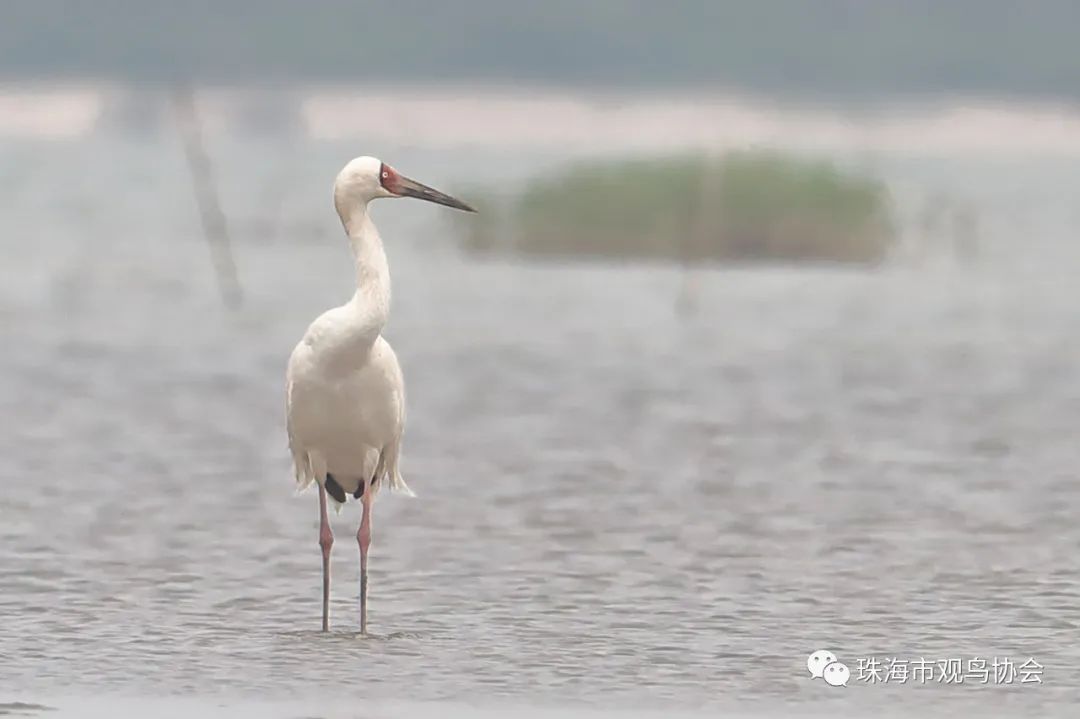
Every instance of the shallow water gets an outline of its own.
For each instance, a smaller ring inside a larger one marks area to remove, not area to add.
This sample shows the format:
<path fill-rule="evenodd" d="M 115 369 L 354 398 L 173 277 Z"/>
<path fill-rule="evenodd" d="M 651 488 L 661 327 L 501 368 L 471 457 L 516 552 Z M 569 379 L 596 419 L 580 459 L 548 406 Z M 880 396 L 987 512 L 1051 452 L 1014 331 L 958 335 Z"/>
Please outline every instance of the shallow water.
<path fill-rule="evenodd" d="M 219 304 L 177 148 L 164 141 L 103 140 L 67 145 L 3 144 L 0 401 L 6 425 L 0 436 L 0 715 L 83 716 L 113 715 L 334 717 L 534 715 L 716 716 L 947 715 L 1068 715 L 1080 698 L 1077 425 L 1080 404 L 1075 278 L 1077 216 L 1069 194 L 1080 173 L 1048 160 L 1026 165 L 894 159 L 882 166 L 897 187 L 925 182 L 969 189 L 985 221 L 987 248 L 974 265 L 860 271 L 746 268 L 698 274 L 695 313 L 675 311 L 682 275 L 675 267 L 526 266 L 463 261 L 441 242 L 443 211 L 393 202 L 376 208 L 393 269 L 395 297 L 388 335 L 404 365 L 410 408 L 403 469 L 418 499 L 382 496 L 375 513 L 370 638 L 357 637 L 356 506 L 334 518 L 332 633 L 320 634 L 316 495 L 294 495 L 282 418 L 284 361 L 311 318 L 349 294 L 352 268 L 330 211 L 328 180 L 354 148 L 335 144 L 283 147 L 252 141 L 219 147 L 223 198 L 234 222 L 246 307 L 232 315 Z M 865 683 L 854 676 L 859 658 L 1035 658 L 1044 668 L 1041 684 Z M 380 147 L 403 171 L 451 191 L 460 178 L 514 181 L 553 158 Z M 806 654 L 828 647 L 853 668 L 847 689 L 808 680 Z"/>

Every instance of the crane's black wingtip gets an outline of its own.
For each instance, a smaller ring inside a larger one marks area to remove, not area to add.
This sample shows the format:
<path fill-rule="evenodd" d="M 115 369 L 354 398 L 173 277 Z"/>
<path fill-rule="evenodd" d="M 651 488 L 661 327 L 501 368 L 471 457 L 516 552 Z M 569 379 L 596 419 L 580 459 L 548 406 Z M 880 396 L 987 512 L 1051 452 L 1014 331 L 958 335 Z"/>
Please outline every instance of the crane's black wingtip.
<path fill-rule="evenodd" d="M 327 473 L 324 484 L 326 490 L 334 500 L 340 504 L 344 504 L 346 501 L 346 495 L 343 488 L 334 478 L 331 474 Z"/>

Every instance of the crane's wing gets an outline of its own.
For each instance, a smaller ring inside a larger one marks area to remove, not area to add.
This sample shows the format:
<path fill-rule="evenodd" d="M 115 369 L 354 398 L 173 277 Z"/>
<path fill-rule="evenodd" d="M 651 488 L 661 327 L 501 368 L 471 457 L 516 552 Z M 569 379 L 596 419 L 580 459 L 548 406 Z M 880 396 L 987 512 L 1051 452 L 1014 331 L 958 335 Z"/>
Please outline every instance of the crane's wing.
<path fill-rule="evenodd" d="M 307 452 L 301 445 L 294 431 L 292 418 L 293 414 L 292 410 L 293 382 L 291 372 L 287 372 L 285 405 L 286 415 L 286 427 L 289 448 L 293 461 L 295 478 L 297 485 L 297 491 L 302 491 L 315 481 L 315 475 L 311 465 L 310 458 Z"/>
<path fill-rule="evenodd" d="M 406 422 L 405 385 L 402 371 L 395 352 L 389 344 L 380 337 L 380 342 L 385 371 L 390 380 L 389 385 L 393 388 L 394 402 L 397 418 L 397 425 L 393 440 L 381 450 L 376 477 L 388 479 L 390 490 L 412 497 L 416 496 L 402 476 L 400 469 L 400 458 L 402 441 Z"/>

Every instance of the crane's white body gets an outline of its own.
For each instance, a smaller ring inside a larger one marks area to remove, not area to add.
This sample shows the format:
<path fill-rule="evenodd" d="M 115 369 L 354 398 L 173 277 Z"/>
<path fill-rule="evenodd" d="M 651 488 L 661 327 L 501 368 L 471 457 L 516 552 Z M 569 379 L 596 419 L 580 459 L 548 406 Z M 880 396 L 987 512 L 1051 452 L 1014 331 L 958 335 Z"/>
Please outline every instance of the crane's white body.
<path fill-rule="evenodd" d="M 348 236 L 355 262 L 357 290 L 349 301 L 318 316 L 290 356 L 287 370 L 286 411 L 288 438 L 298 486 L 302 489 L 316 482 L 319 486 L 320 529 L 319 538 L 323 563 L 322 630 L 329 631 L 330 554 L 334 539 L 327 513 L 327 495 L 342 503 L 351 495 L 361 500 L 362 515 L 357 537 L 360 553 L 360 633 L 367 634 L 367 563 L 372 534 L 372 506 L 376 492 L 384 486 L 412 495 L 398 470 L 405 419 L 405 396 L 403 376 L 395 354 L 381 334 L 388 317 L 391 297 L 389 268 L 381 239 L 367 211 L 371 200 L 387 197 L 414 197 L 471 213 L 476 210 L 453 197 L 404 176 L 378 159 L 364 156 L 348 162 L 334 183 L 334 204 Z"/>
<path fill-rule="evenodd" d="M 323 483 L 329 472 L 349 495 L 376 480 L 374 492 L 388 482 L 391 488 L 412 495 L 398 468 L 405 417 L 405 391 L 402 373 L 394 350 L 380 334 L 388 318 L 391 294 L 389 268 L 381 239 L 369 215 L 366 192 L 379 196 L 377 189 L 349 184 L 346 167 L 335 186 L 335 203 L 349 238 L 356 267 L 357 290 L 349 301 L 320 315 L 310 326 L 290 356 L 287 372 L 287 429 L 298 487 L 302 490 L 314 482 Z"/>

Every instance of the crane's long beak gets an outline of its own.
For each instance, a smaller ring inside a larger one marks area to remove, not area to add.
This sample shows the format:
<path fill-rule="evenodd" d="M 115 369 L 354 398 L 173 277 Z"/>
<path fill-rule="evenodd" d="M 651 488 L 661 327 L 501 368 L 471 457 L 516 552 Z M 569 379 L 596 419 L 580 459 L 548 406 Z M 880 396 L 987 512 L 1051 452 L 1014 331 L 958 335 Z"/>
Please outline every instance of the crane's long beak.
<path fill-rule="evenodd" d="M 476 213 L 475 209 L 467 204 L 451 196 L 404 176 L 400 176 L 393 189 L 396 195 L 411 197 L 429 201 L 456 209 Z"/>

